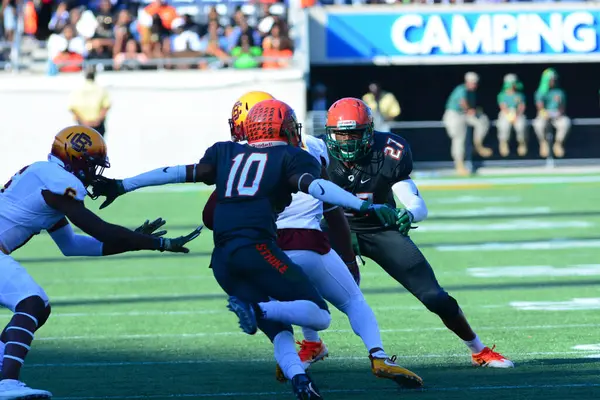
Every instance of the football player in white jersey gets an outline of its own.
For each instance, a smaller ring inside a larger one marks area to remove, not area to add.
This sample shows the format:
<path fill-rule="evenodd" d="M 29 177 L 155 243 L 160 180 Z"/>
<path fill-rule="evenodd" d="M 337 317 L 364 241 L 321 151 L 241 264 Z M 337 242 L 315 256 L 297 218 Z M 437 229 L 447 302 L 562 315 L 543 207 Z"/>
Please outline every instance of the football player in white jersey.
<path fill-rule="evenodd" d="M 390 358 L 384 351 L 376 317 L 364 297 L 357 284 L 360 278 L 355 256 L 352 249 L 349 225 L 342 209 L 337 207 L 324 206 L 322 202 L 309 195 L 298 193 L 292 196 L 292 202 L 279 216 L 277 221 L 278 235 L 277 245 L 297 264 L 301 267 L 324 298 L 347 315 L 354 331 L 363 341 L 368 351 L 373 374 L 379 377 L 391 379 L 403 386 L 412 387 L 421 387 L 423 383 L 420 377 L 395 363 L 395 356 Z M 251 92 L 244 95 L 233 105 L 230 123 L 232 140 L 238 142 L 245 141 L 244 124 L 249 109 L 270 95 L 264 92 Z M 328 350 L 316 331 L 303 327 L 304 339 L 300 345 L 299 356 L 305 368 L 327 356 Z M 303 148 L 316 158 L 323 166 L 322 177 L 328 179 L 326 169 L 330 161 L 325 142 L 307 134 L 303 138 Z M 203 223 L 211 230 L 214 209 L 216 202 L 216 191 L 210 197 L 203 211 Z M 331 247 L 327 236 L 321 231 L 320 222 L 324 215 L 330 228 L 331 237 L 343 251 L 343 260 Z M 285 366 L 277 365 L 276 378 L 280 381 L 286 381 Z"/>
<path fill-rule="evenodd" d="M 389 357 L 384 350 L 376 317 L 364 297 L 358 286 L 359 276 L 355 255 L 352 250 L 350 229 L 342 208 L 326 205 L 311 196 L 297 193 L 292 195 L 292 202 L 279 216 L 277 221 L 278 235 L 277 244 L 291 259 L 303 269 L 322 296 L 335 307 L 347 315 L 352 329 L 362 340 L 369 353 L 372 372 L 377 377 L 391 379 L 403 387 L 416 388 L 423 386 L 422 378 L 395 363 L 396 356 Z M 328 355 L 328 350 L 316 331 L 303 327 L 304 340 L 300 344 L 299 355 L 306 369 L 310 364 L 322 359 Z M 323 167 L 321 177 L 328 179 L 326 169 L 329 163 L 329 159 L 325 142 L 307 134 L 303 139 L 303 148 L 320 161 Z M 342 258 L 331 247 L 327 236 L 321 231 L 320 222 L 324 218 L 328 222 L 331 237 L 342 251 Z M 285 373 L 282 367 L 278 365 L 276 374 L 277 380 L 284 381 Z"/>
<path fill-rule="evenodd" d="M 101 135 L 93 129 L 82 126 L 72 126 L 62 130 L 56 135 L 48 160 L 34 163 L 20 170 L 0 191 L 0 304 L 13 312 L 13 316 L 0 335 L 0 400 L 51 398 L 52 394 L 48 391 L 29 388 L 19 379 L 21 369 L 35 334 L 47 321 L 51 310 L 47 294 L 11 255 L 16 250 L 24 245 L 34 236 L 43 230 L 47 231 L 65 256 L 103 256 L 138 250 L 154 250 L 187 253 L 186 243 L 198 236 L 202 227 L 197 228 L 189 235 L 175 239 L 162 238 L 166 231 L 154 232 L 166 223 L 161 219 L 143 225 L 135 231 L 105 222 L 85 207 L 83 200 L 87 193 L 86 187 L 109 166 L 105 142 Z M 75 234 L 69 220 L 90 236 Z"/>

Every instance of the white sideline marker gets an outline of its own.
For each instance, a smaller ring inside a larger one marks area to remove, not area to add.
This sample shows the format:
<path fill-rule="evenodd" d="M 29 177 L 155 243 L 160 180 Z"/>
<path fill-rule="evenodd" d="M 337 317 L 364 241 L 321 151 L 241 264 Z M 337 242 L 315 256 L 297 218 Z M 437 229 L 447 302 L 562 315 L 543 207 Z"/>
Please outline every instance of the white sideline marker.
<path fill-rule="evenodd" d="M 589 228 L 594 226 L 594 223 L 582 221 L 546 221 L 524 220 L 484 224 L 452 223 L 425 223 L 419 227 L 419 232 L 440 232 L 491 231 L 511 231 L 534 230 L 545 230 L 571 228 Z"/>
<path fill-rule="evenodd" d="M 548 214 L 552 211 L 550 207 L 542 206 L 537 207 L 487 207 L 472 209 L 466 209 L 438 211 L 433 210 L 428 213 L 429 217 L 472 217 L 483 216 L 481 217 L 502 215 L 511 216 L 517 216 L 525 214 L 539 214 L 543 215 Z"/>
<path fill-rule="evenodd" d="M 467 273 L 471 276 L 479 278 L 515 277 L 550 277 L 585 276 L 595 276 L 600 275 L 600 264 L 592 264 L 590 265 L 577 265 L 565 267 L 557 267 L 545 265 L 533 266 L 510 266 L 488 267 L 468 268 Z"/>
<path fill-rule="evenodd" d="M 578 350 L 582 352 L 590 352 L 593 354 L 589 354 L 584 357 L 587 358 L 594 358 L 592 359 L 600 358 L 600 344 L 589 344 L 587 345 L 577 345 L 573 347 L 574 350 Z"/>
<path fill-rule="evenodd" d="M 581 248 L 600 248 L 600 240 L 554 240 L 527 242 L 506 243 L 492 242 L 477 244 L 468 244 L 446 245 L 436 246 L 435 249 L 442 252 L 462 252 L 485 251 L 514 251 L 523 250 L 527 251 L 532 250 L 559 250 Z"/>
<path fill-rule="evenodd" d="M 508 303 L 513 307 L 520 310 L 529 311 L 571 311 L 594 310 L 600 310 L 600 298 L 576 298 L 566 301 L 515 301 Z"/>
<path fill-rule="evenodd" d="M 439 198 L 430 200 L 431 203 L 438 204 L 484 204 L 488 203 L 492 204 L 497 203 L 517 203 L 522 201 L 521 197 L 514 196 L 498 197 L 472 196 L 457 196 L 459 197 Z"/>

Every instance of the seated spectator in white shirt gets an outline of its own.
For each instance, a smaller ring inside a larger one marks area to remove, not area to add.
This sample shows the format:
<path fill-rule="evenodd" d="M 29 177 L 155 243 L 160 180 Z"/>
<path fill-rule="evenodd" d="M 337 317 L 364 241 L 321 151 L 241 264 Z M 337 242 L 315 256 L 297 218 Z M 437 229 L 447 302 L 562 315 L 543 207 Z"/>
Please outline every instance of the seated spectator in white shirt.
<path fill-rule="evenodd" d="M 49 60 L 52 60 L 65 49 L 71 52 L 79 54 L 86 58 L 87 52 L 85 40 L 82 36 L 79 36 L 72 25 L 66 25 L 60 34 L 53 34 L 49 37 L 47 47 Z"/>

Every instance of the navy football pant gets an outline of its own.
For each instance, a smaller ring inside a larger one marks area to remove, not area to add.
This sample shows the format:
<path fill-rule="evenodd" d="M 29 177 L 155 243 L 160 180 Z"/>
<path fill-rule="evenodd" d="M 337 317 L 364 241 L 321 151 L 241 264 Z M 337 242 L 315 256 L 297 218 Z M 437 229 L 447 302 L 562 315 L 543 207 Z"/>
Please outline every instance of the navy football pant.
<path fill-rule="evenodd" d="M 371 259 L 419 300 L 430 310 L 444 319 L 456 317 L 460 312 L 457 302 L 439 284 L 431 266 L 422 253 L 411 239 L 394 230 L 369 233 L 358 233 L 357 237 L 361 254 Z"/>
<path fill-rule="evenodd" d="M 230 252 L 224 248 L 214 248 L 211 262 L 214 276 L 221 287 L 228 295 L 235 296 L 245 301 L 252 303 L 268 302 L 272 299 L 283 301 L 306 300 L 311 301 L 324 310 L 329 310 L 326 303 L 301 268 L 292 262 L 289 257 L 272 242 L 245 246 Z M 292 331 L 292 327 L 275 321 L 270 321 L 258 318 L 258 327 L 273 341 L 276 335 L 283 330 Z"/>

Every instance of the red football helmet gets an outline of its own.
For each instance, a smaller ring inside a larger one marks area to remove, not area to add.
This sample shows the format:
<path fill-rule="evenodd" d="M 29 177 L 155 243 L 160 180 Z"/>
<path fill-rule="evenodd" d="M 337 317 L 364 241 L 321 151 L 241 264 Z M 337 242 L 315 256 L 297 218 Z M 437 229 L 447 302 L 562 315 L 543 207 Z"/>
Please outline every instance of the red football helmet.
<path fill-rule="evenodd" d="M 362 100 L 355 98 L 342 98 L 334 103 L 328 110 L 326 126 L 326 143 L 332 156 L 342 161 L 354 161 L 363 157 L 369 152 L 373 141 L 374 125 L 372 111 Z"/>
<path fill-rule="evenodd" d="M 232 141 L 237 142 L 244 140 L 246 140 L 246 134 L 244 124 L 250 109 L 256 104 L 263 100 L 274 99 L 274 97 L 268 93 L 260 91 L 252 91 L 243 95 L 237 100 L 232 109 L 231 117 L 229 121 L 231 137 Z"/>
<path fill-rule="evenodd" d="M 260 143 L 277 142 L 283 142 L 298 147 L 301 143 L 301 125 L 297 120 L 294 110 L 284 102 L 273 99 L 262 101 L 253 106 L 247 115 L 245 127 L 248 143 L 259 147 Z"/>

